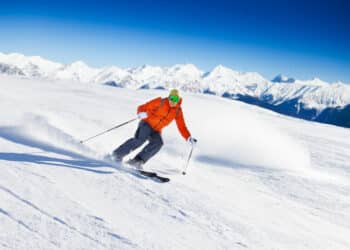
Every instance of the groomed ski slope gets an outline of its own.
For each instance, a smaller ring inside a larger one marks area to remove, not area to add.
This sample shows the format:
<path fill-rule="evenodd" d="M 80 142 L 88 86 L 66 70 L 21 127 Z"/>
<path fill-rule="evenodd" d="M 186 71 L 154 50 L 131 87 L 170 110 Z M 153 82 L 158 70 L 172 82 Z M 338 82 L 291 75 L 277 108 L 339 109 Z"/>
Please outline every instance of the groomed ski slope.
<path fill-rule="evenodd" d="M 122 170 L 114 169 L 102 159 L 122 142 L 132 136 L 137 126 L 136 122 L 99 137 L 82 145 L 79 141 L 135 117 L 136 106 L 154 97 L 168 95 L 164 90 L 132 90 L 72 82 L 57 82 L 29 80 L 0 76 L 0 249 L 206 249 L 350 249 L 350 130 L 286 117 L 246 104 L 209 95 L 184 94 L 183 109 L 188 128 L 199 142 L 196 148 L 186 176 L 180 175 L 191 147 L 182 139 L 174 123 L 163 131 L 164 146 L 158 155 L 148 162 L 146 167 L 172 179 L 168 184 L 162 184 L 136 177 Z"/>

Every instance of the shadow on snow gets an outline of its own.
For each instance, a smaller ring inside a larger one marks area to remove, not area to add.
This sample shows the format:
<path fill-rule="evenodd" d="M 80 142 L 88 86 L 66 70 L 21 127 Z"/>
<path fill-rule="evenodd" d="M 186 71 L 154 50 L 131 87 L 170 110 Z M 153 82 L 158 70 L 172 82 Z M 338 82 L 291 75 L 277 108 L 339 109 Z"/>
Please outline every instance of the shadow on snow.
<path fill-rule="evenodd" d="M 109 165 L 104 162 L 93 159 L 88 158 L 80 154 L 75 153 L 46 143 L 20 134 L 16 132 L 17 128 L 15 127 L 0 127 L 0 137 L 11 142 L 22 145 L 39 149 L 45 152 L 53 153 L 67 157 L 72 159 L 67 159 L 55 157 L 43 156 L 35 154 L 29 153 L 20 153 L 4 152 L 0 152 L 0 160 L 6 161 L 21 162 L 28 162 L 30 163 L 47 165 L 72 168 L 102 174 L 107 174 L 114 173 L 111 171 L 104 171 L 93 169 L 91 168 L 105 167 Z"/>

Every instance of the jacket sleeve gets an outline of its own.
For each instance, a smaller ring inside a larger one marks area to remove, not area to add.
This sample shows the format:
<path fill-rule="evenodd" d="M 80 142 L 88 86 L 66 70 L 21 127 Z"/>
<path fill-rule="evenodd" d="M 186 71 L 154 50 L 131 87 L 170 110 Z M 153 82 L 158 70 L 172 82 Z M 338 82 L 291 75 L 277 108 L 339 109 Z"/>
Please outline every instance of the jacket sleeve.
<path fill-rule="evenodd" d="M 180 107 L 178 111 L 178 113 L 176 117 L 176 123 L 179 130 L 181 134 L 184 138 L 186 141 L 191 135 L 186 126 L 184 119 L 183 113 L 181 107 Z"/>
<path fill-rule="evenodd" d="M 147 102 L 146 103 L 139 106 L 138 105 L 137 112 L 138 113 L 143 112 L 147 112 L 152 110 L 159 106 L 161 102 L 162 98 L 160 97 L 153 99 Z"/>

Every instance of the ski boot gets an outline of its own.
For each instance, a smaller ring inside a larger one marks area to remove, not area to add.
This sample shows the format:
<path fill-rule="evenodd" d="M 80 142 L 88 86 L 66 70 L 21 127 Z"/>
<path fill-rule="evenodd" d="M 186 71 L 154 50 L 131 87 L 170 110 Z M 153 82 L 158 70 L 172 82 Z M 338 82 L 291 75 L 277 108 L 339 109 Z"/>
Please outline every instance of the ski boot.
<path fill-rule="evenodd" d="M 136 157 L 127 161 L 126 163 L 131 166 L 140 171 L 144 170 L 143 169 L 143 166 L 144 162 L 141 158 L 136 156 Z"/>

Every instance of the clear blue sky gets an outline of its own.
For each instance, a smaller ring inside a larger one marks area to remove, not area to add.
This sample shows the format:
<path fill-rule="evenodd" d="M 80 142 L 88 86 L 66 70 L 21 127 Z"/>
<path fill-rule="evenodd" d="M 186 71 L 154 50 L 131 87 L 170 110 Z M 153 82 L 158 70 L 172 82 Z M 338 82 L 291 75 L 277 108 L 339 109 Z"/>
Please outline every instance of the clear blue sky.
<path fill-rule="evenodd" d="M 0 52 L 17 52 L 29 55 L 39 55 L 52 60 L 67 63 L 77 60 L 82 60 L 92 66 L 116 65 L 122 67 L 139 66 L 144 64 L 168 66 L 178 63 L 193 63 L 206 72 L 219 64 L 241 71 L 256 71 L 269 78 L 281 73 L 301 79 L 316 77 L 329 81 L 339 80 L 350 83 L 350 5 L 346 0 L 313 1 L 309 0 L 271 0 L 261 1 L 245 0 L 187 1 L 183 0 L 163 1 L 106 1 L 102 0 L 98 1 L 19 1 L 13 0 L 0 3 Z"/>

